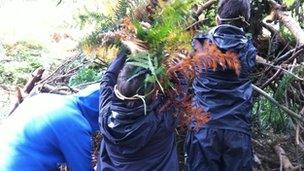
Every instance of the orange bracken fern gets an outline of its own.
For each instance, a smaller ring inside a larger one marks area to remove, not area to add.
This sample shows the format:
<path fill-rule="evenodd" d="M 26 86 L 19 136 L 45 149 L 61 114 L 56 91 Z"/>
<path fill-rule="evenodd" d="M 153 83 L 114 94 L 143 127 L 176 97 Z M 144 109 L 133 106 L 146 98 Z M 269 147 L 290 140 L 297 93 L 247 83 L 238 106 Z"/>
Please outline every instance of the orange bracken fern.
<path fill-rule="evenodd" d="M 229 69 L 234 70 L 237 76 L 240 74 L 240 68 L 241 66 L 239 61 L 238 54 L 230 50 L 223 52 L 219 49 L 218 50 L 217 46 L 205 40 L 204 44 L 191 55 L 188 55 L 184 58 L 179 61 L 180 62 L 171 63 L 167 66 L 168 68 L 167 72 L 169 76 L 174 76 L 175 73 L 180 72 L 190 80 L 194 80 L 193 79 L 195 75 L 195 69 L 198 69 L 199 73 L 204 69 L 211 69 L 216 70 L 219 66 L 223 68 L 224 69 Z"/>
<path fill-rule="evenodd" d="M 199 42 L 195 42 L 195 53 L 191 54 L 176 55 L 176 56 L 167 61 L 167 74 L 170 79 L 177 83 L 175 91 L 169 92 L 169 96 L 173 99 L 183 90 L 178 87 L 179 80 L 178 75 L 182 75 L 187 78 L 187 82 L 191 84 L 196 74 L 196 69 L 200 74 L 203 69 L 209 69 L 216 70 L 219 66 L 223 69 L 230 69 L 234 71 L 237 77 L 240 73 L 240 62 L 237 53 L 229 50 L 225 52 L 223 52 L 215 45 L 207 41 L 205 41 L 202 46 Z M 196 121 L 196 128 L 197 128 L 209 121 L 209 114 L 203 109 L 199 107 L 193 106 L 192 101 L 193 95 L 186 92 L 182 92 L 186 95 L 180 100 L 176 100 L 167 105 L 173 107 L 178 107 L 177 114 L 181 121 L 181 125 L 188 125 L 192 121 Z M 182 58 L 179 56 L 183 56 Z"/>

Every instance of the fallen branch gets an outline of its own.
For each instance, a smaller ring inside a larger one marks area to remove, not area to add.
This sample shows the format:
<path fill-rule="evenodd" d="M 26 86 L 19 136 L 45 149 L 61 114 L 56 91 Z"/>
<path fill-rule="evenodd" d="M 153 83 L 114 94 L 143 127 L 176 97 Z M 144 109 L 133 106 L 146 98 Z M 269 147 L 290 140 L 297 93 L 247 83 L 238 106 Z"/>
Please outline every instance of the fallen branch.
<path fill-rule="evenodd" d="M 294 54 L 294 53 L 299 51 L 300 50 L 304 48 L 304 45 L 300 45 L 302 46 L 299 46 L 287 52 L 283 55 L 273 61 L 274 64 L 278 64 L 282 61 L 283 61 L 289 58 L 290 55 Z"/>
<path fill-rule="evenodd" d="M 263 166 L 262 168 L 262 163 L 258 156 L 255 154 L 254 153 L 253 160 L 253 171 L 264 171 Z"/>
<path fill-rule="evenodd" d="M 22 103 L 23 99 L 24 101 L 24 96 L 22 92 L 21 91 L 20 87 L 16 87 L 17 99 L 17 103 L 15 104 L 19 104 Z"/>
<path fill-rule="evenodd" d="M 274 148 L 280 160 L 280 169 L 281 171 L 283 167 L 285 171 L 292 171 L 299 170 L 299 167 L 294 167 L 291 163 L 284 150 L 280 145 L 275 145 L 275 147 Z"/>
<path fill-rule="evenodd" d="M 261 22 L 261 25 L 265 28 L 270 31 L 273 36 L 276 36 L 274 35 L 278 36 L 278 41 L 284 45 L 282 46 L 287 46 L 289 49 L 292 48 L 289 44 L 288 46 L 288 42 L 280 35 L 279 31 L 275 29 L 275 28 L 268 24 L 264 22 Z"/>
<path fill-rule="evenodd" d="M 300 124 L 297 123 L 295 133 L 296 131 L 295 136 L 295 144 L 298 146 L 300 146 Z M 304 108 L 303 106 L 300 112 L 300 114 L 303 118 L 304 114 Z"/>
<path fill-rule="evenodd" d="M 297 41 L 300 45 L 303 45 L 304 43 L 304 32 L 297 21 L 296 21 L 294 17 L 290 16 L 292 15 L 286 11 L 283 11 L 284 7 L 276 2 L 277 1 L 272 0 L 268 0 L 272 7 L 275 13 L 277 19 L 283 23 L 290 31 L 295 37 Z"/>
<path fill-rule="evenodd" d="M 204 10 L 209 8 L 218 1 L 216 0 L 210 0 L 200 6 L 197 11 L 196 14 L 197 17 L 199 17 L 202 13 Z"/>
<path fill-rule="evenodd" d="M 24 99 L 32 90 L 34 88 L 35 84 L 41 80 L 42 75 L 44 71 L 44 69 L 42 68 L 38 68 L 33 72 L 32 77 L 26 84 L 22 91 L 18 86 L 16 89 L 17 96 L 17 100 L 8 115 L 8 116 L 12 114 L 16 109 L 19 105 Z"/>
<path fill-rule="evenodd" d="M 264 89 L 266 87 L 272 82 L 281 74 L 282 70 L 280 69 L 278 70 L 277 70 L 275 74 L 269 79 L 261 86 L 261 89 Z"/>
<path fill-rule="evenodd" d="M 47 93 L 51 93 L 55 94 L 66 95 L 71 94 L 71 92 L 78 92 L 78 90 L 71 89 L 71 88 L 66 86 L 64 87 L 56 87 L 48 84 L 44 84 L 39 88 L 40 90 L 40 92 Z"/>
<path fill-rule="evenodd" d="M 280 165 L 280 163 L 267 156 L 260 154 L 256 154 L 259 158 L 261 160 L 265 162 L 269 163 L 273 165 Z"/>
<path fill-rule="evenodd" d="M 290 63 L 292 61 L 296 58 L 302 55 L 303 55 L 304 49 L 301 49 L 296 52 L 289 58 L 285 61 L 282 63 L 285 64 Z"/>
<path fill-rule="evenodd" d="M 59 0 L 56 5 L 57 6 L 59 6 L 62 2 L 62 0 Z"/>
<path fill-rule="evenodd" d="M 257 60 L 258 63 L 269 65 L 269 67 L 263 72 L 268 73 L 272 68 L 273 67 L 284 70 L 284 72 L 291 73 L 288 71 L 283 69 L 283 68 L 276 66 L 281 63 L 283 64 L 281 65 L 285 65 L 291 60 L 289 59 L 294 59 L 298 57 L 302 54 L 302 51 L 304 47 L 304 45 L 302 45 L 300 46 L 290 50 L 284 54 L 272 61 L 273 62 L 258 62 L 258 59 Z M 294 75 L 293 72 L 292 75 Z M 262 89 L 264 88 L 263 86 Z M 296 77 L 298 77 L 297 75 Z"/>
<path fill-rule="evenodd" d="M 45 70 L 46 69 L 40 68 L 37 69 L 37 71 L 36 69 L 32 75 L 32 79 L 28 82 L 27 83 L 24 87 L 24 92 L 28 94 L 31 92 L 34 87 L 36 83 L 40 81 Z"/>
<path fill-rule="evenodd" d="M 285 72 L 286 73 L 291 75 L 297 79 L 301 81 L 304 81 L 304 78 L 300 77 L 297 75 L 293 73 L 292 72 L 292 71 L 287 70 L 280 66 L 273 65 L 269 63 L 264 63 L 262 64 L 269 65 L 271 67 L 272 67 Z M 293 66 L 295 66 L 294 64 Z"/>
<path fill-rule="evenodd" d="M 206 21 L 204 18 L 203 20 L 199 20 L 195 22 L 186 28 L 185 30 L 189 30 L 194 28 L 198 26 L 204 22 L 205 21 Z"/>
<path fill-rule="evenodd" d="M 271 62 L 262 57 L 258 55 L 256 57 L 256 62 L 262 64 L 266 64 L 271 63 Z"/>
<path fill-rule="evenodd" d="M 282 105 L 267 93 L 258 87 L 254 85 L 252 85 L 254 90 L 261 94 L 262 95 L 267 99 L 271 101 L 273 103 L 279 107 L 284 111 L 291 117 L 297 119 L 303 123 L 304 123 L 304 119 L 298 114 L 286 107 L 287 106 Z"/>
<path fill-rule="evenodd" d="M 50 75 L 39 82 L 40 83 L 46 83 L 48 81 L 49 83 L 49 79 L 50 79 L 55 75 L 61 70 L 67 66 L 70 62 L 76 60 L 78 58 L 83 56 L 83 54 L 81 53 L 80 53 L 76 54 L 76 55 L 69 58 L 63 63 L 54 70 Z"/>

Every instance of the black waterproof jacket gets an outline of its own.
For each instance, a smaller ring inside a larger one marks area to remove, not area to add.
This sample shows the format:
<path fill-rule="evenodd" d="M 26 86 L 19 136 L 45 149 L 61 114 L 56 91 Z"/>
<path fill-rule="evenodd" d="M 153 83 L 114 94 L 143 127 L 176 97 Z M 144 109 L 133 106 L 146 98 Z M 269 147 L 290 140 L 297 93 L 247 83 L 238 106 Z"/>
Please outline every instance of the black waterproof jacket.
<path fill-rule="evenodd" d="M 224 52 L 228 50 L 232 50 L 238 54 L 241 65 L 241 71 L 238 77 L 233 70 L 219 68 L 214 71 L 210 69 L 208 71 L 204 70 L 202 74 L 198 75 L 193 82 L 194 98 L 193 104 L 201 107 L 208 112 L 209 112 L 211 117 L 209 122 L 202 127 L 209 128 L 215 128 L 235 130 L 246 133 L 250 133 L 250 120 L 252 105 L 252 84 L 249 78 L 249 75 L 255 66 L 256 50 L 252 43 L 252 40 L 247 37 L 242 29 L 231 25 L 219 25 L 213 29 L 207 34 L 202 34 L 195 37 L 194 40 L 198 40 L 202 45 L 206 40 L 214 44 Z"/>
<path fill-rule="evenodd" d="M 108 170 L 106 171 L 119 170 L 133 171 L 137 170 L 146 171 L 150 170 L 165 171 L 170 170 L 174 171 L 178 170 L 178 163 L 174 131 L 175 125 L 175 121 L 170 113 L 157 113 L 162 104 L 162 100 L 158 99 L 147 106 L 146 116 L 142 103 L 136 105 L 130 106 L 124 101 L 119 100 L 114 93 L 113 88 L 116 83 L 118 73 L 124 64 L 125 58 L 121 53 L 112 63 L 105 74 L 101 83 L 100 96 L 100 119 L 99 117 L 100 128 L 103 138 L 103 140 L 101 144 L 100 157 L 97 170 Z"/>

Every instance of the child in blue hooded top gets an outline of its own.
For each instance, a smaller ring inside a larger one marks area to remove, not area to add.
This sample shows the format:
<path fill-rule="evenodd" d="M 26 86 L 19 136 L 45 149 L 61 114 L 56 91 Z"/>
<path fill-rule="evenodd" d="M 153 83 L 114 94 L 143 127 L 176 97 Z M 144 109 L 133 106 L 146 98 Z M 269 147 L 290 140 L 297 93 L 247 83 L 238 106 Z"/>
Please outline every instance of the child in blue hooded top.
<path fill-rule="evenodd" d="M 0 127 L 0 171 L 7 171 L 57 171 L 60 164 L 66 163 L 69 169 L 73 171 L 88 171 L 93 170 L 92 159 L 92 141 L 91 139 L 92 133 L 99 129 L 98 123 L 99 85 L 94 85 L 74 95 L 65 96 L 52 94 L 39 94 L 32 97 L 28 98 L 17 108 L 15 112 L 4 121 Z"/>
<path fill-rule="evenodd" d="M 178 163 L 174 132 L 175 124 L 175 120 L 170 112 L 159 112 L 164 100 L 160 97 L 153 98 L 155 94 L 154 85 L 149 85 L 144 82 L 146 75 L 148 71 L 142 68 L 133 66 L 128 64 L 125 65 L 126 56 L 122 51 L 109 67 L 105 74 L 101 83 L 100 118 L 101 133 L 103 137 L 100 148 L 100 160 L 98 164 L 97 170 L 123 170 L 127 171 L 136 170 L 144 171 L 151 170 L 168 170 L 173 171 L 178 170 Z"/>
<path fill-rule="evenodd" d="M 210 114 L 210 120 L 198 130 L 190 130 L 187 135 L 185 146 L 186 154 L 186 163 L 188 170 L 221 171 L 244 171 L 251 170 L 252 155 L 250 133 L 250 118 L 252 106 L 252 85 L 249 76 L 255 64 L 256 50 L 253 45 L 251 40 L 246 36 L 243 28 L 247 25 L 250 15 L 250 0 L 220 0 L 218 6 L 218 14 L 217 18 L 218 26 L 214 28 L 207 34 L 198 35 L 194 39 L 192 44 L 202 46 L 206 41 L 215 46 L 224 53 L 231 50 L 237 54 L 240 62 L 240 74 L 238 75 L 230 69 L 219 68 L 215 70 L 210 69 L 201 71 L 203 72 L 197 75 L 193 83 L 194 98 L 193 104 L 202 108 Z"/>

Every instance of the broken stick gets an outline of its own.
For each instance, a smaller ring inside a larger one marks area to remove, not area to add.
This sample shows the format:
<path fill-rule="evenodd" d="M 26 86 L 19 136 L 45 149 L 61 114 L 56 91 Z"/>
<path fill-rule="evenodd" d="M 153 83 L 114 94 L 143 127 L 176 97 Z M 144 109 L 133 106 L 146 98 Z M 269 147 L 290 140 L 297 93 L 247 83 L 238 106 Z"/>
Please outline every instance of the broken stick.
<path fill-rule="evenodd" d="M 279 145 L 275 145 L 275 147 L 274 148 L 280 160 L 280 170 L 284 169 L 284 171 L 294 171 L 299 170 L 299 167 L 294 167 L 287 156 L 286 153 L 283 148 Z"/>
<path fill-rule="evenodd" d="M 22 90 L 18 87 L 16 88 L 17 94 L 17 100 L 14 105 L 12 109 L 9 113 L 8 116 L 12 114 L 19 105 L 24 99 L 26 96 L 26 95 L 30 93 L 34 87 L 36 83 L 40 81 L 43 73 L 45 70 L 42 68 L 38 68 L 33 72 L 32 77 L 26 84 Z"/>
<path fill-rule="evenodd" d="M 283 6 L 277 3 L 276 1 L 272 0 L 268 0 L 270 4 L 271 5 L 275 15 L 277 19 L 283 23 L 290 31 L 295 37 L 297 41 L 300 45 L 303 45 L 304 43 L 304 32 L 300 26 L 299 22 L 296 21 L 294 17 L 292 17 L 290 13 L 287 12 L 289 11 L 284 11 L 284 10 Z"/>

